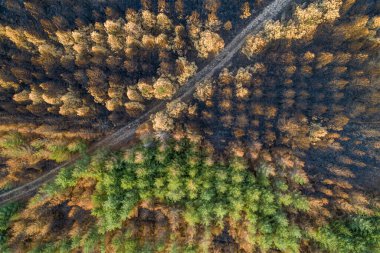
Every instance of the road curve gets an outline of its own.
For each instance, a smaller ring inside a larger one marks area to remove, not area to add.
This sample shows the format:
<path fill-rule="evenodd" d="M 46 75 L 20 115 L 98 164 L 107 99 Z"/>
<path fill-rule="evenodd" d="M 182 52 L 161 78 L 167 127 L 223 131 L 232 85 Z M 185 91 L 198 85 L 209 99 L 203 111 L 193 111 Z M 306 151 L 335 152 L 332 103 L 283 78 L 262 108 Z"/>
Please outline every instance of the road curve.
<path fill-rule="evenodd" d="M 245 40 L 249 34 L 258 32 L 262 28 L 266 21 L 273 19 L 285 9 L 293 0 L 275 0 L 262 10 L 263 11 L 235 36 L 233 40 L 207 65 L 190 79 L 185 85 L 180 88 L 171 101 L 175 100 L 186 101 L 190 100 L 196 88 L 202 81 L 212 77 L 218 71 L 225 67 L 237 52 L 241 49 L 245 42 Z M 169 101 L 161 101 L 141 116 L 90 147 L 90 153 L 99 148 L 111 148 L 116 146 L 133 138 L 135 132 L 138 126 L 145 122 L 149 121 L 151 115 L 164 109 L 166 105 Z M 41 185 L 52 180 L 56 176 L 60 169 L 75 163 L 79 156 L 74 156 L 71 160 L 64 163 L 53 169 L 36 179 L 32 181 L 7 192 L 0 194 L 0 206 L 11 202 L 34 194 Z"/>

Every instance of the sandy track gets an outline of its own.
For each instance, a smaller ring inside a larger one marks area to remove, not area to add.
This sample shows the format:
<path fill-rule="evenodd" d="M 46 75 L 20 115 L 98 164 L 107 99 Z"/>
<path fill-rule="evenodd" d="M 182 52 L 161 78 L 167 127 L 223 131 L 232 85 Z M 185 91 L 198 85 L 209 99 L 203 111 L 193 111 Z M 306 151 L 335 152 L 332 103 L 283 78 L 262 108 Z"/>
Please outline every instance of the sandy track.
<path fill-rule="evenodd" d="M 225 47 L 223 51 L 219 54 L 207 65 L 186 83 L 176 94 L 171 101 L 160 101 L 149 110 L 141 116 L 93 145 L 88 152 L 91 152 L 99 148 L 111 148 L 132 139 L 137 128 L 141 124 L 150 120 L 150 116 L 155 113 L 164 109 L 167 103 L 176 99 L 183 101 L 188 101 L 192 96 L 197 86 L 205 80 L 209 79 L 218 71 L 227 65 L 233 57 L 237 54 L 244 44 L 246 39 L 249 34 L 258 32 L 262 28 L 266 21 L 273 19 L 284 10 L 284 8 L 290 4 L 292 0 L 275 0 L 262 10 L 263 11 L 235 36 L 233 40 Z M 44 174 L 38 178 L 30 182 L 0 195 L 0 206 L 11 202 L 34 194 L 41 185 L 52 180 L 56 176 L 60 169 L 75 163 L 79 156 L 75 156 L 70 161 L 66 162 Z"/>

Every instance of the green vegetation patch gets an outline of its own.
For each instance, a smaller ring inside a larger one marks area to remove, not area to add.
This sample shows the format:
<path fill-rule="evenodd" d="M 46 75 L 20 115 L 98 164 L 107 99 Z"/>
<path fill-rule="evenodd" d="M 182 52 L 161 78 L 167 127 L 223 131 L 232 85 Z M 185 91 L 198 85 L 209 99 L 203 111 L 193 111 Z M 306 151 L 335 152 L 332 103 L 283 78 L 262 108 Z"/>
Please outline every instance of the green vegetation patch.
<path fill-rule="evenodd" d="M 79 139 L 68 140 L 62 139 L 52 140 L 39 137 L 41 136 L 31 136 L 23 135 L 17 132 L 10 132 L 0 137 L 0 148 L 2 155 L 7 158 L 22 159 L 30 164 L 35 164 L 40 161 L 45 160 L 52 160 L 58 162 L 62 162 L 68 160 L 74 153 L 86 151 L 86 145 L 83 140 Z"/>
<path fill-rule="evenodd" d="M 373 216 L 369 216 L 359 215 L 351 216 L 336 220 L 318 229 L 317 231 L 310 234 L 313 240 L 317 242 L 321 248 L 329 252 L 344 253 L 354 253 L 358 252 L 363 253 L 376 253 L 380 252 L 380 214 Z"/>
<path fill-rule="evenodd" d="M 212 157 L 201 146 L 192 144 L 189 140 L 184 139 L 180 141 L 171 141 L 164 143 L 155 142 L 148 147 L 141 145 L 124 153 L 99 153 L 88 160 L 84 160 L 73 169 L 63 170 L 53 185 L 44 189 L 53 191 L 74 185 L 78 178 L 91 178 L 96 180 L 96 189 L 93 195 L 94 207 L 92 211 L 93 215 L 97 217 L 100 233 L 114 230 L 122 227 L 123 222 L 133 214 L 133 210 L 140 204 L 147 201 L 154 204 L 161 204 L 182 210 L 181 217 L 189 227 L 200 228 L 204 231 L 216 227 L 222 228 L 228 223 L 230 228 L 245 229 L 246 235 L 245 242 L 265 250 L 272 248 L 287 251 L 297 251 L 301 234 L 300 228 L 289 219 L 289 214 L 307 210 L 309 204 L 296 188 L 297 182 L 292 182 L 292 187 L 283 179 L 270 177 L 268 165 L 264 164 L 258 165 L 254 172 L 248 170 L 247 161 L 241 158 L 231 158 L 229 162 L 215 162 Z"/>
<path fill-rule="evenodd" d="M 19 209 L 20 211 L 21 205 L 18 203 L 11 203 L 0 207 L 0 251 L 3 252 L 7 252 L 7 248 L 6 244 L 7 238 L 7 234 L 9 227 L 11 218 L 16 214 Z"/>

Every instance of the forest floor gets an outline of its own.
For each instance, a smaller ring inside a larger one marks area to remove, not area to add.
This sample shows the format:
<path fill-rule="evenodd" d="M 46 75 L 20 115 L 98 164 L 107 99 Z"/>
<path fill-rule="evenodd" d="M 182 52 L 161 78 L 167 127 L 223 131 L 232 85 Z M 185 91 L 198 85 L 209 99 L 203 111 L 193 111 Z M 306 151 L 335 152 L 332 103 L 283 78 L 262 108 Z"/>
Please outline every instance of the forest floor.
<path fill-rule="evenodd" d="M 307 151 L 304 158 L 306 171 L 316 184 L 322 182 L 326 179 L 333 179 L 348 182 L 347 189 L 340 189 L 344 191 L 353 189 L 357 189 L 380 197 L 380 150 L 374 148 L 375 142 L 379 140 L 380 136 L 380 129 L 378 124 L 361 124 L 352 122 L 348 124 L 341 133 L 341 138 L 337 141 L 339 148 L 333 146 L 321 149 L 319 148 L 312 148 Z"/>

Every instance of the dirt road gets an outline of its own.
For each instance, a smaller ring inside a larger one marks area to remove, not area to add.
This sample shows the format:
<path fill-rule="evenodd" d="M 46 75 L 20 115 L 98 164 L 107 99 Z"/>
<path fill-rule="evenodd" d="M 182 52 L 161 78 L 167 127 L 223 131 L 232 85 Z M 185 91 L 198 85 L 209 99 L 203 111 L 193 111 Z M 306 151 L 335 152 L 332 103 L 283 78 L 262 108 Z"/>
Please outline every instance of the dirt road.
<path fill-rule="evenodd" d="M 266 21 L 273 19 L 285 9 L 292 1 L 290 0 L 274 0 L 273 2 L 263 9 L 263 11 L 235 36 L 233 40 L 225 47 L 223 51 L 219 54 L 206 66 L 185 84 L 176 94 L 171 101 L 177 99 L 181 101 L 186 101 L 190 99 L 196 88 L 202 81 L 212 77 L 215 73 L 225 67 L 229 62 L 240 50 L 244 44 L 246 39 L 249 34 L 256 33 L 262 28 Z M 161 101 L 148 111 L 138 118 L 96 143 L 90 148 L 90 152 L 100 148 L 112 148 L 123 142 L 127 141 L 133 137 L 136 130 L 139 125 L 150 120 L 150 116 L 155 113 L 164 109 L 166 105 L 169 101 Z M 53 169 L 31 182 L 4 193 L 0 195 L 0 206 L 21 198 L 29 196 L 35 193 L 38 188 L 43 184 L 53 179 L 62 168 L 75 163 L 75 162 L 79 157 L 78 155 L 69 161 Z"/>

